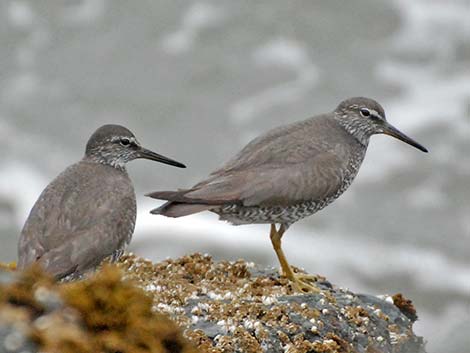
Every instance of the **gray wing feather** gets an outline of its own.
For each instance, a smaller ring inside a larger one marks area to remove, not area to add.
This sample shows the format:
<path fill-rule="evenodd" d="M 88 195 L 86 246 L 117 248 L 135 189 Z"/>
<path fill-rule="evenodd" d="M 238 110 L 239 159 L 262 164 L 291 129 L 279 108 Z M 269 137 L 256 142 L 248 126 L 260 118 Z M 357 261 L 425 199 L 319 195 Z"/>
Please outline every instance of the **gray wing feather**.
<path fill-rule="evenodd" d="M 334 193 L 339 187 L 343 181 L 342 162 L 335 155 L 325 152 L 318 154 L 309 164 L 293 164 L 286 168 L 277 167 L 265 168 L 257 168 L 227 175 L 221 175 L 212 179 L 206 184 L 202 184 L 185 194 L 186 198 L 218 203 L 222 201 L 231 202 L 240 202 L 245 206 L 289 205 L 308 200 L 320 200 Z"/>
<path fill-rule="evenodd" d="M 246 206 L 259 205 L 288 205 L 309 200 L 321 200 L 333 194 L 343 183 L 350 157 L 350 150 L 345 142 L 350 138 L 344 130 L 331 121 L 322 116 L 309 120 L 272 130 L 249 143 L 239 154 L 222 168 L 212 173 L 210 177 L 184 193 L 184 198 L 197 200 L 208 203 L 237 202 Z M 333 134 L 337 134 L 338 139 L 325 139 L 321 137 Z M 310 136 L 316 136 L 315 140 Z"/>
<path fill-rule="evenodd" d="M 114 170 L 110 167 L 105 166 L 89 165 L 90 163 L 81 162 L 72 166 L 54 180 L 43 192 L 33 208 L 21 234 L 19 245 L 19 267 L 23 268 L 35 261 L 39 260 L 49 272 L 59 276 L 94 265 L 90 262 L 100 261 L 111 254 L 126 243 L 134 228 L 135 222 L 135 197 L 132 185 L 127 175 Z M 92 173 L 87 173 L 91 167 Z"/>
<path fill-rule="evenodd" d="M 100 222 L 94 221 L 92 227 L 69 233 L 62 245 L 53 248 L 44 253 L 38 261 L 48 272 L 58 277 L 63 277 L 71 273 L 76 272 L 81 273 L 98 265 L 105 258 L 111 255 L 117 250 L 125 246 L 127 234 L 122 234 L 122 230 L 117 225 L 121 222 L 126 222 L 126 215 L 118 211 L 120 208 L 118 207 L 113 209 L 109 209 L 105 212 L 101 212 L 96 216 L 101 218 Z M 128 221 L 133 221 L 129 218 Z"/>

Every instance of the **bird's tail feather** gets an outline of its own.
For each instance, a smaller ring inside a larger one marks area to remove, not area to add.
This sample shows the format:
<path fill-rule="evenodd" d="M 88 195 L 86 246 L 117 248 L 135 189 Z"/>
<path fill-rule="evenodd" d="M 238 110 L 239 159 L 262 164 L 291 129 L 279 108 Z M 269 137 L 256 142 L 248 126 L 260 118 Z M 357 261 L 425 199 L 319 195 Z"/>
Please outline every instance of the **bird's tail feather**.
<path fill-rule="evenodd" d="M 168 217 L 177 218 L 212 209 L 217 206 L 210 205 L 204 204 L 191 204 L 174 202 L 170 201 L 155 209 L 151 211 L 152 214 L 163 215 Z"/>
<path fill-rule="evenodd" d="M 170 201 L 181 201 L 184 199 L 184 195 L 189 191 L 187 190 L 179 190 L 177 191 L 158 191 L 146 194 L 145 196 L 150 197 L 156 199 L 158 199 Z"/>

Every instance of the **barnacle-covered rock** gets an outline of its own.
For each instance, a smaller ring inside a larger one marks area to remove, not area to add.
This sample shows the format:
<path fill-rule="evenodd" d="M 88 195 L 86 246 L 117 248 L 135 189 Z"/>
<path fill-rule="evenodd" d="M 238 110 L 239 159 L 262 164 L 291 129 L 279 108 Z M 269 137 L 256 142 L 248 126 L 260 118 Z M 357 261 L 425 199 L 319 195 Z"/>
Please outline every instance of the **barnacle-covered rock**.
<path fill-rule="evenodd" d="M 413 334 L 412 326 L 417 317 L 412 304 L 401 295 L 380 297 L 356 294 L 334 286 L 322 278 L 318 284 L 322 291 L 318 294 L 297 294 L 285 279 L 281 278 L 276 270 L 261 269 L 255 265 L 241 260 L 234 262 L 223 261 L 215 263 L 210 256 L 195 254 L 174 260 L 169 260 L 156 264 L 131 255 L 124 256 L 119 265 L 130 279 L 137 283 L 153 297 L 154 310 L 168 314 L 182 327 L 186 329 L 185 334 L 202 352 L 241 352 L 245 353 L 268 352 L 304 353 L 308 352 L 335 353 L 357 352 L 364 353 L 392 352 L 397 353 L 424 353 L 423 339 Z"/>

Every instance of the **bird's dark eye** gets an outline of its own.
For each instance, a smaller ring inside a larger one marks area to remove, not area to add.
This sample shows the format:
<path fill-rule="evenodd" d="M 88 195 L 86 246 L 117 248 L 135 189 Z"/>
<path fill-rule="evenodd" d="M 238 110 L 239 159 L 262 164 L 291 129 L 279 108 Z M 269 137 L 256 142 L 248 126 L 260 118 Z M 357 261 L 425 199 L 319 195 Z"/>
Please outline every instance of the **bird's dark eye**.
<path fill-rule="evenodd" d="M 120 140 L 120 144 L 123 146 L 128 146 L 132 143 L 131 142 L 128 138 L 121 138 Z"/>
<path fill-rule="evenodd" d="M 370 115 L 370 111 L 368 109 L 362 108 L 364 109 L 360 109 L 360 114 L 365 117 L 369 117 Z"/>

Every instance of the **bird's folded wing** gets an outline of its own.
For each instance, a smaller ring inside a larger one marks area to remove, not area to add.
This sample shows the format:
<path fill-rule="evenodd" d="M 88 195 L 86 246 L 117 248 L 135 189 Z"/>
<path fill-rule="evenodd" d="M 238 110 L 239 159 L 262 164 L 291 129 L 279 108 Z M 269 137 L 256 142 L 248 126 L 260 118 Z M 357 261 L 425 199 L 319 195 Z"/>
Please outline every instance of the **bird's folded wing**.
<path fill-rule="evenodd" d="M 196 200 L 207 203 L 240 203 L 247 207 L 255 205 L 262 206 L 285 206 L 311 200 L 322 200 L 334 194 L 341 186 L 345 177 L 346 165 L 347 161 L 330 152 L 320 152 L 309 158 L 305 159 L 302 163 L 268 164 L 240 170 L 219 171 L 207 180 L 200 183 L 184 194 L 185 201 Z"/>
<path fill-rule="evenodd" d="M 107 202 L 91 212 L 78 212 L 75 223 L 63 220 L 53 229 L 49 229 L 50 233 L 43 241 L 45 245 L 44 251 L 37 260 L 47 271 L 55 276 L 61 277 L 71 273 L 92 267 L 97 265 L 105 258 L 111 255 L 117 249 L 123 246 L 124 238 L 129 234 L 121 234 L 131 232 L 131 229 L 120 229 L 119 224 L 133 224 L 134 220 L 118 205 L 114 204 L 115 207 L 110 208 L 111 204 Z"/>
<path fill-rule="evenodd" d="M 91 180 L 78 182 L 58 193 L 53 182 L 46 188 L 34 207 L 23 230 L 19 248 L 19 266 L 24 267 L 38 260 L 49 270 L 49 265 L 55 269 L 49 272 L 58 273 L 60 267 L 62 271 L 72 270 L 74 266 L 79 266 L 85 260 L 89 250 L 94 248 L 97 256 L 106 256 L 116 248 L 124 234 L 132 231 L 134 224 L 134 217 L 135 204 L 132 188 L 126 183 L 113 182 L 100 184 L 97 188 Z"/>

